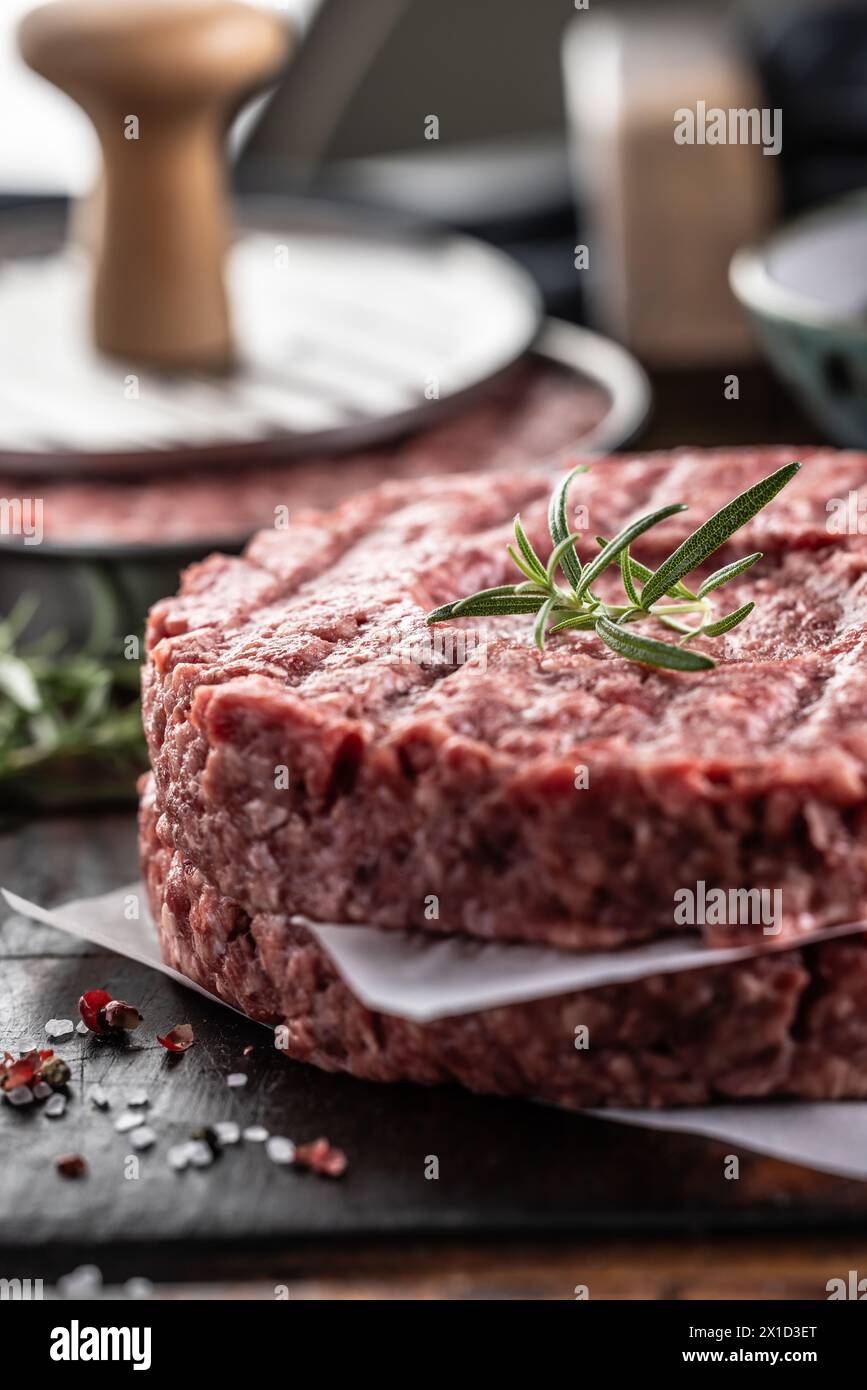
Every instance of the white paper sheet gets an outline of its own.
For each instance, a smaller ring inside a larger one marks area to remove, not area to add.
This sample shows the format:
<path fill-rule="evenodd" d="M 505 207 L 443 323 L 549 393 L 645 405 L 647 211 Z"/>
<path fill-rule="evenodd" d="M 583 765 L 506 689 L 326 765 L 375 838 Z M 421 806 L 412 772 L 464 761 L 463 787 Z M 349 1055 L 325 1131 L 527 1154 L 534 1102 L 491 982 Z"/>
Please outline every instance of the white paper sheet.
<path fill-rule="evenodd" d="M 611 1109 L 589 1111 L 597 1118 L 664 1131 L 690 1133 L 723 1142 L 737 1152 L 739 1146 L 772 1157 L 848 1178 L 867 1181 L 867 1102 L 785 1102 L 777 1101 L 697 1107 L 663 1111 Z"/>
<path fill-rule="evenodd" d="M 744 959 L 755 952 L 749 948 L 710 952 L 680 941 L 660 942 L 631 951 L 576 957 L 542 948 L 418 940 L 416 936 L 367 928 L 308 924 L 358 997 L 368 1006 L 418 1020 L 443 1016 L 446 998 L 452 1014 L 609 983 L 667 970 L 682 970 L 726 960 Z M 606 1121 L 718 1139 L 735 1150 L 743 1148 L 845 1177 L 867 1180 L 867 1102 L 753 1102 L 661 1111 L 630 1109 L 593 1110 L 588 1113 Z M 3 897 L 13 911 L 148 965 L 228 1008 L 224 1003 L 161 962 L 156 931 L 145 905 L 140 884 L 132 884 L 108 894 L 46 910 L 2 888 Z M 849 934 L 865 925 L 855 924 L 811 935 L 811 941 Z M 139 918 L 130 920 L 126 915 L 131 894 L 139 901 Z M 791 943 L 770 949 L 792 949 Z M 386 1011 L 383 998 L 392 1004 Z"/>
<path fill-rule="evenodd" d="M 374 927 L 315 923 L 302 916 L 293 918 L 314 935 L 354 994 L 368 1008 L 419 1023 L 660 974 L 740 961 L 768 950 L 794 949 L 799 942 L 763 938 L 755 945 L 709 950 L 696 937 L 676 936 L 620 951 L 572 953 L 543 946 L 526 946 L 385 930 Z M 156 930 L 139 883 L 132 883 L 103 895 L 46 910 L 3 888 L 3 897 L 16 912 L 66 931 L 158 969 L 183 983 L 191 983 L 161 961 Z M 867 930 L 867 923 L 854 923 L 810 933 L 810 943 Z M 129 900 L 135 900 L 138 916 L 129 918 Z"/>
<path fill-rule="evenodd" d="M 5 889 L 0 889 L 6 902 L 13 911 L 32 920 L 55 928 L 155 969 L 203 996 L 226 1007 L 233 1007 L 163 962 L 160 955 L 157 929 L 147 909 L 140 884 L 131 884 L 98 897 L 73 901 L 53 910 L 47 910 Z M 139 905 L 139 918 L 128 919 L 126 910 L 130 895 L 134 895 Z"/>
<path fill-rule="evenodd" d="M 369 1008 L 422 1023 L 454 1015 L 633 980 L 653 974 L 671 973 L 747 959 L 763 951 L 796 948 L 801 942 L 763 938 L 757 945 L 709 950 L 696 938 L 683 934 L 624 950 L 576 954 L 547 947 L 472 941 L 463 937 L 427 937 L 422 933 L 388 932 L 374 927 L 319 924 L 299 916 L 295 920 L 312 932 L 355 994 Z M 811 942 L 847 935 L 866 928 L 867 924 L 857 922 L 810 933 Z"/>

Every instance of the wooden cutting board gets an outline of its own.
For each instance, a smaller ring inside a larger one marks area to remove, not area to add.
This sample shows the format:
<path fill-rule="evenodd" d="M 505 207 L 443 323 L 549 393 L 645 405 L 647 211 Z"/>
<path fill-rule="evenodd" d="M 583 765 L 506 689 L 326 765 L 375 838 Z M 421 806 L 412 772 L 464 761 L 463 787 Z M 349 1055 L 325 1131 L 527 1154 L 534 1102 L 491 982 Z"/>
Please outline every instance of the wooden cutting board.
<path fill-rule="evenodd" d="M 0 1103 L 0 1274 L 51 1278 L 84 1261 L 97 1263 L 106 1277 L 207 1278 L 243 1259 L 255 1266 L 275 1250 L 297 1249 L 299 1242 L 393 1242 L 409 1238 L 461 1238 L 682 1232 L 867 1228 L 867 1186 L 742 1152 L 739 1182 L 723 1178 L 724 1146 L 693 1137 L 641 1131 L 522 1102 L 476 1097 L 459 1089 L 374 1086 L 291 1063 L 275 1052 L 269 1032 L 128 961 L 98 952 L 50 929 L 13 917 L 0 926 L 0 1046 L 43 1037 L 49 1017 L 77 1018 L 77 998 L 86 988 L 105 987 L 142 1008 L 145 1023 L 126 1045 L 80 1036 L 57 1049 L 73 1066 L 67 1115 L 51 1121 L 37 1105 L 21 1110 Z M 36 821 L 0 835 L 0 883 L 43 905 L 98 893 L 135 876 L 134 818 L 125 814 Z M 338 1182 L 273 1165 L 259 1144 L 229 1148 L 210 1168 L 176 1174 L 166 1165 L 166 1150 L 197 1127 L 223 1118 L 258 1124 L 301 1143 L 324 1134 L 349 1154 L 349 1170 Z M 146 1090 L 158 1145 L 140 1156 L 139 1177 L 124 1177 L 130 1142 L 112 1126 L 128 1092 Z M 181 1020 L 192 1023 L 198 1040 L 188 1054 L 172 1060 L 154 1037 Z M 78 1150 L 89 1160 L 89 1178 L 64 1181 L 53 1168 L 56 1155 Z M 112 1111 L 96 1112 L 83 1098 L 95 1082 L 110 1092 Z M 245 1089 L 229 1089 L 225 1077 L 236 1070 L 249 1074 Z M 424 1177 L 430 1155 L 439 1158 L 439 1179 Z"/>

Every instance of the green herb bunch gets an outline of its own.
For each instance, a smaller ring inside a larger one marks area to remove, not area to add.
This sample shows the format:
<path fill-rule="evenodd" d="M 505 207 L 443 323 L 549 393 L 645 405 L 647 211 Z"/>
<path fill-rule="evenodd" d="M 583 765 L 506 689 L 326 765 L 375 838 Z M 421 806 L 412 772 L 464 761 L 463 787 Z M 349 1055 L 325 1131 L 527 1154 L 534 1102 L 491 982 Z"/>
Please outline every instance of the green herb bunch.
<path fill-rule="evenodd" d="M 55 632 L 29 644 L 21 640 L 37 604 L 26 595 L 0 625 L 0 805 L 20 809 L 25 806 L 42 808 L 131 798 L 137 776 L 147 762 L 138 694 L 139 670 L 137 662 L 109 658 L 91 651 L 66 651 L 64 635 Z"/>
<path fill-rule="evenodd" d="M 548 521 L 553 548 L 546 564 L 536 554 L 517 515 L 514 524 L 516 545 L 507 548 L 524 581 L 486 589 L 436 609 L 426 617 L 428 625 L 463 617 L 493 617 L 525 613 L 535 614 L 534 639 L 543 651 L 547 636 L 570 630 L 594 631 L 612 650 L 630 661 L 680 671 L 698 671 L 716 666 L 713 658 L 687 647 L 696 637 L 716 638 L 745 620 L 756 606 L 752 601 L 717 618 L 710 595 L 754 565 L 763 555 L 757 551 L 714 572 L 694 592 L 683 581 L 772 500 L 797 473 L 801 465 L 793 461 L 741 493 L 688 536 L 654 571 L 643 565 L 630 553 L 634 542 L 654 526 L 687 507 L 682 503 L 668 505 L 628 523 L 612 540 L 595 537 L 600 550 L 583 564 L 576 546 L 582 535 L 568 531 L 566 503 L 569 485 L 587 466 L 575 468 L 561 480 L 550 498 Z M 620 604 L 603 601 L 592 589 L 602 572 L 617 563 L 626 601 Z M 651 618 L 680 634 L 679 643 L 664 642 L 631 629 L 634 624 Z"/>

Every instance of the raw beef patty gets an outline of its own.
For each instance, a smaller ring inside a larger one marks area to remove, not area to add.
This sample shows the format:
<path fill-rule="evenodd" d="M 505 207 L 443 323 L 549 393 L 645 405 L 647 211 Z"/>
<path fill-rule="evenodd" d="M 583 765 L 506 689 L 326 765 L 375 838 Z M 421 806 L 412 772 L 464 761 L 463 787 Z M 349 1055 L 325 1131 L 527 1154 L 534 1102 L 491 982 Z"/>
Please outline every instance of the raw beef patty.
<path fill-rule="evenodd" d="M 180 592 L 151 611 L 144 683 L 145 722 L 163 842 L 200 875 L 208 893 L 277 933 L 288 915 L 593 949 L 703 926 L 675 918 L 675 895 L 684 888 L 779 892 L 779 927 L 787 935 L 867 916 L 867 713 L 865 662 L 867 537 L 829 530 L 829 500 L 867 493 L 866 455 L 806 449 L 800 475 L 709 566 L 760 548 L 766 558 L 724 591 L 724 612 L 754 598 L 759 606 L 746 623 L 706 647 L 720 659 L 716 669 L 687 675 L 625 663 L 590 633 L 551 639 L 544 655 L 533 648 L 527 617 L 426 628 L 426 611 L 478 588 L 514 579 L 506 548 L 519 509 L 536 547 L 547 556 L 545 516 L 551 481 L 529 472 L 396 481 L 349 499 L 335 511 L 296 513 L 287 528 L 260 532 L 242 557 L 212 556 L 186 573 Z M 674 453 L 600 461 L 573 485 L 569 505 L 589 512 L 584 551 L 635 514 L 680 499 L 691 506 L 639 540 L 635 556 L 653 566 L 714 509 L 797 453 L 773 449 Z M 792 959 L 762 963 L 756 978 L 793 971 Z M 753 922 L 723 931 L 762 937 L 765 923 Z M 486 640 L 467 663 L 456 642 Z"/>
<path fill-rule="evenodd" d="M 353 996 L 313 937 L 279 913 L 250 913 L 219 893 L 173 846 L 167 818 L 159 818 L 148 779 L 141 812 L 142 859 L 152 910 L 160 928 L 161 951 L 168 963 L 253 1018 L 282 1027 L 280 1039 L 290 1057 L 374 1081 L 411 1080 L 425 1085 L 456 1080 L 474 1091 L 535 1097 L 570 1107 L 687 1105 L 773 1095 L 820 1099 L 867 1098 L 867 940 L 863 935 L 781 952 L 727 966 L 691 970 L 419 1025 L 368 1010 Z M 576 1028 L 587 1028 L 587 1049 L 576 1049 Z"/>

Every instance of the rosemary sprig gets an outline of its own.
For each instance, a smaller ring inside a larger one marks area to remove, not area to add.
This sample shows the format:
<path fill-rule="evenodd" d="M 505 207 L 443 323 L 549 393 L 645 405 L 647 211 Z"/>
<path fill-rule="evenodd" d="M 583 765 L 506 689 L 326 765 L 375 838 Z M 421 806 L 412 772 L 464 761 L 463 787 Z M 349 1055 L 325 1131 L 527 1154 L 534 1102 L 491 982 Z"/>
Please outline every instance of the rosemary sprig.
<path fill-rule="evenodd" d="M 751 602 L 716 618 L 709 595 L 736 578 L 762 558 L 760 551 L 726 565 L 706 578 L 695 593 L 683 581 L 776 496 L 797 473 L 801 464 L 793 461 L 749 488 L 705 521 L 653 571 L 639 562 L 631 553 L 632 544 L 654 526 L 686 507 L 676 503 L 653 511 L 625 525 L 611 541 L 597 536 L 598 554 L 583 564 L 576 548 L 581 535 L 568 531 L 567 496 L 572 479 L 587 467 L 575 468 L 559 482 L 549 501 L 548 522 L 553 548 L 546 564 L 538 557 L 517 515 L 514 525 L 517 548 L 508 546 L 509 555 L 524 578 L 522 583 L 496 586 L 440 607 L 427 616 L 428 625 L 461 617 L 534 614 L 534 641 L 542 651 L 548 636 L 570 630 L 592 630 L 615 652 L 633 662 L 679 671 L 698 671 L 714 667 L 713 658 L 687 649 L 687 644 L 701 636 L 713 638 L 731 630 L 747 618 L 756 605 Z M 627 603 L 614 604 L 600 600 L 591 587 L 603 572 L 616 562 Z M 676 645 L 629 630 L 636 622 L 651 618 L 681 635 Z M 558 569 L 567 585 L 557 582 Z"/>
<path fill-rule="evenodd" d="M 37 605 L 26 595 L 0 624 L 0 807 L 50 807 L 130 797 L 146 759 L 138 695 L 139 673 L 137 663 L 79 651 L 66 651 L 62 634 L 48 634 L 37 642 L 27 642 L 22 638 Z"/>

